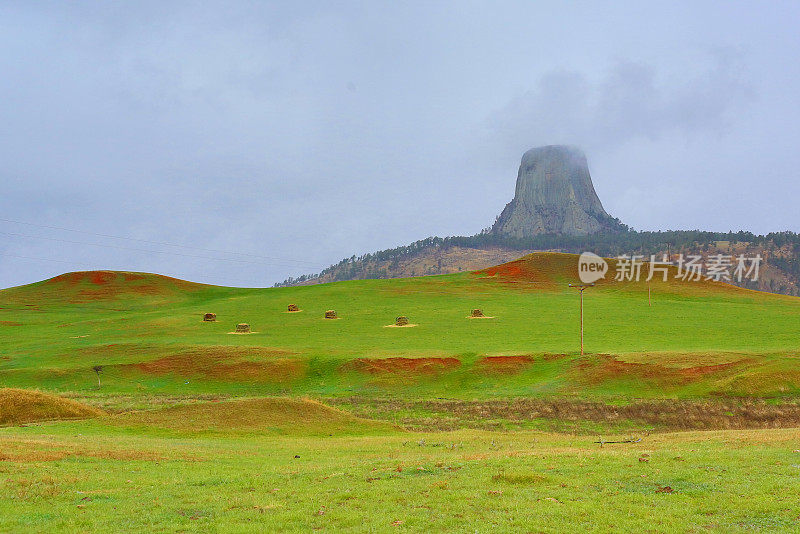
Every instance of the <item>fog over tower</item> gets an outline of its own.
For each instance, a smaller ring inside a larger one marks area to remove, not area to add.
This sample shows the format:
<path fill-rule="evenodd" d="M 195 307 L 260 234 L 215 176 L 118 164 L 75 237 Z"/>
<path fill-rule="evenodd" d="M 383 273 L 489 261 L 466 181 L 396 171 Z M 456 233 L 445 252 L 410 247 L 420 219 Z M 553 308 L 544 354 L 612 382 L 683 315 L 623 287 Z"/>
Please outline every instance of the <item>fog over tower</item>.
<path fill-rule="evenodd" d="M 619 223 L 606 212 L 594 189 L 585 156 L 581 149 L 572 146 L 553 145 L 529 149 L 522 157 L 517 179 L 515 197 L 505 208 L 492 228 L 492 233 L 519 238 L 543 234 L 575 235 L 579 236 L 618 228 Z"/>

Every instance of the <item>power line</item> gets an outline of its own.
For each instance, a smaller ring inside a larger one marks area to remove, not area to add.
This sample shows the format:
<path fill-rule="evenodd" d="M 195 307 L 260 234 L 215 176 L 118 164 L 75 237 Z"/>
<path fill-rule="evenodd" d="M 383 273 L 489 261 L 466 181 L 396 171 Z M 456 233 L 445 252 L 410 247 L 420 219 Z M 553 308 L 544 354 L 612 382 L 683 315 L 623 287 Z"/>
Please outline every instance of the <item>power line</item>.
<path fill-rule="evenodd" d="M 61 263 L 66 264 L 74 265 L 78 262 L 72 262 L 52 259 L 42 258 L 37 258 L 25 256 L 10 254 L 5 253 L 0 251 L 0 255 L 5 256 L 25 259 L 37 261 L 48 261 Z"/>
<path fill-rule="evenodd" d="M 9 219 L 4 218 L 0 218 L 0 222 L 5 222 L 35 227 L 90 235 L 107 238 L 133 241 L 157 245 L 196 250 L 209 252 L 245 256 L 267 260 L 286 262 L 298 264 L 304 264 L 312 267 L 319 268 L 320 264 L 308 261 L 285 258 L 272 257 L 247 253 L 229 251 L 205 248 L 187 245 L 181 245 L 172 243 L 149 240 L 124 236 L 119 236 L 73 229 L 58 226 L 37 224 L 28 222 Z"/>
<path fill-rule="evenodd" d="M 97 243 L 91 243 L 54 238 L 43 236 L 39 236 L 0 231 L 0 234 L 13 237 L 20 237 L 30 239 L 40 239 L 49 241 L 90 246 L 109 248 L 120 250 L 124 250 L 154 254 L 162 254 L 197 259 L 201 259 L 215 261 L 225 261 L 229 262 L 259 265 L 279 265 L 283 267 L 297 267 L 299 266 L 278 262 L 268 262 L 231 258 L 224 258 L 186 254 L 175 252 L 144 249 Z"/>

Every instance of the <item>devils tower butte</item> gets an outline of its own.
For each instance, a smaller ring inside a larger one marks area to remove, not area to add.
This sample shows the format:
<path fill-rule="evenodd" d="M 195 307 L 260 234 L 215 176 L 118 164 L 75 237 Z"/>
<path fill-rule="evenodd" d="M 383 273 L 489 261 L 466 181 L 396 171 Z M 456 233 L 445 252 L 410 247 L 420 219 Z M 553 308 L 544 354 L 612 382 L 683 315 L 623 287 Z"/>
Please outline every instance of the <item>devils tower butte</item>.
<path fill-rule="evenodd" d="M 581 149 L 572 146 L 552 145 L 532 149 L 523 154 L 517 178 L 515 197 L 505 208 L 492 228 L 493 233 L 510 237 L 521 238 L 542 234 L 551 234 L 580 236 L 618 228 L 619 223 L 605 211 L 594 189 L 585 156 Z"/>

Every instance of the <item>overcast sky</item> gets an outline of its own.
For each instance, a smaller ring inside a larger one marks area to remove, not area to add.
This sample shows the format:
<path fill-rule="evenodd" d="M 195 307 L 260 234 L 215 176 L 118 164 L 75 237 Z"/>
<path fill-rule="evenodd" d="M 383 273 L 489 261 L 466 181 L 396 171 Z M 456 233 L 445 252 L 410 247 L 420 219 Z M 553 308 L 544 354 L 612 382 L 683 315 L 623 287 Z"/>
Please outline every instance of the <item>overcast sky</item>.
<path fill-rule="evenodd" d="M 344 257 L 405 244 L 432 235 L 471 235 L 490 225 L 513 195 L 519 158 L 526 149 L 543 144 L 575 143 L 586 151 L 595 187 L 607 211 L 636 229 L 799 230 L 800 160 L 800 3 L 796 2 L 402 2 L 37 2 L 25 0 L 0 4 L 0 288 L 30 282 L 71 270 L 104 269 L 147 271 L 224 285 L 268 286 L 287 277 L 316 271 Z"/>

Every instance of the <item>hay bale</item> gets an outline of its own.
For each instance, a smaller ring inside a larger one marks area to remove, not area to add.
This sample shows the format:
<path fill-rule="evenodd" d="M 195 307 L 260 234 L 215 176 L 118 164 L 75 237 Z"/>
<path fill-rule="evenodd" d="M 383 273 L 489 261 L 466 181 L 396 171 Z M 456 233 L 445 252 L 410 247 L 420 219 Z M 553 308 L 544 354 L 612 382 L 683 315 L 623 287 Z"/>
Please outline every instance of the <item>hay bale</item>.
<path fill-rule="evenodd" d="M 288 311 L 291 312 L 295 312 L 299 311 L 299 307 L 295 304 L 289 304 L 288 307 Z"/>
<path fill-rule="evenodd" d="M 205 313 L 203 317 L 203 321 L 206 322 L 212 322 L 216 321 L 216 317 L 217 317 L 215 313 Z"/>
<path fill-rule="evenodd" d="M 484 313 L 479 309 L 473 309 L 471 312 L 471 317 L 485 317 Z"/>
<path fill-rule="evenodd" d="M 405 326 L 409 324 L 409 319 L 405 316 L 400 316 L 396 318 L 395 325 L 398 326 Z"/>
<path fill-rule="evenodd" d="M 336 319 L 338 318 L 337 313 L 335 310 L 327 310 L 325 313 L 325 319 Z"/>
<path fill-rule="evenodd" d="M 234 330 L 238 333 L 250 333 L 250 325 L 246 323 L 241 323 L 236 325 L 236 330 Z"/>

